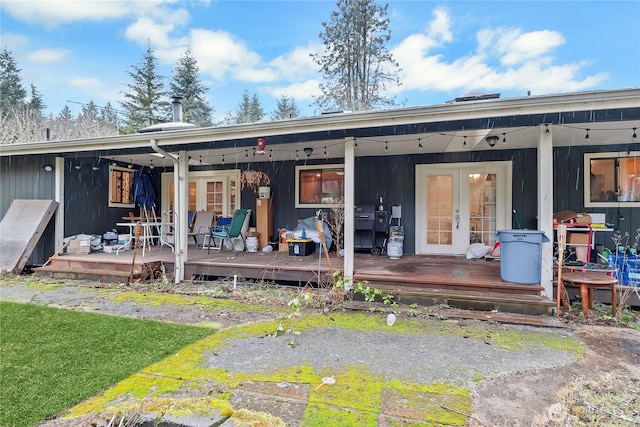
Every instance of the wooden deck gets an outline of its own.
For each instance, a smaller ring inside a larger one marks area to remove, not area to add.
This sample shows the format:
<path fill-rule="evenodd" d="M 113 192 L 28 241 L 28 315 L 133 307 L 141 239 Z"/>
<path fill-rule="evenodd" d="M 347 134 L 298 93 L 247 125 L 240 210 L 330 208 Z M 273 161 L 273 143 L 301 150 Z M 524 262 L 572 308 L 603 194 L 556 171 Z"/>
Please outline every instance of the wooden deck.
<path fill-rule="evenodd" d="M 377 256 L 367 253 L 357 253 L 355 257 L 354 281 L 370 281 L 369 286 L 378 288 L 394 295 L 397 302 L 409 304 L 415 302 L 423 305 L 446 304 L 453 307 L 535 314 L 547 313 L 555 304 L 550 299 L 541 296 L 542 286 L 510 283 L 501 280 L 499 262 L 486 260 L 468 260 L 462 257 L 406 255 L 395 261 L 384 255 Z M 185 269 L 185 281 L 207 281 L 222 277 L 236 277 L 240 280 L 246 279 L 272 281 L 283 284 L 302 285 L 330 284 L 331 280 L 330 270 L 342 270 L 344 261 L 333 253 L 330 257 L 331 269 L 324 255 L 316 253 L 304 257 L 290 256 L 288 252 L 255 253 L 224 251 L 211 250 L 209 255 L 206 250 L 190 247 Z M 168 247 L 154 247 L 143 256 L 139 249 L 133 262 L 133 251 L 126 251 L 119 254 L 96 252 L 84 255 L 65 254 L 52 258 L 48 266 L 35 269 L 37 274 L 73 278 L 87 278 L 95 280 L 127 282 L 133 271 L 133 278 L 147 280 L 156 277 L 161 264 L 169 274 L 174 271 L 174 257 Z"/>

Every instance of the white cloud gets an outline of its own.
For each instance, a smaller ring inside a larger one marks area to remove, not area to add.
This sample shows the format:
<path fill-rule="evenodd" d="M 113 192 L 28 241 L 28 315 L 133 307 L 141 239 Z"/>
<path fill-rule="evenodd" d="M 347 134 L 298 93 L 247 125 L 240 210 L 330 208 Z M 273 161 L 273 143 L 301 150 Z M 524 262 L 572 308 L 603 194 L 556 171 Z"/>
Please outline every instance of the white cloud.
<path fill-rule="evenodd" d="M 27 60 L 35 63 L 48 64 L 57 63 L 65 59 L 71 55 L 71 53 L 68 49 L 56 48 L 58 49 L 50 48 L 45 48 L 34 51 L 26 55 Z"/>
<path fill-rule="evenodd" d="M 555 31 L 543 30 L 524 33 L 519 29 L 499 29 L 492 30 L 494 34 L 489 38 L 495 41 L 495 52 L 500 58 L 501 63 L 506 66 L 512 66 L 548 53 L 565 43 L 565 39 L 562 34 Z"/>
<path fill-rule="evenodd" d="M 428 25 L 425 33 L 410 35 L 400 42 L 392 51 L 402 70 L 401 75 L 402 86 L 396 88 L 390 87 L 390 92 L 396 94 L 409 90 L 455 92 L 460 93 L 473 89 L 495 91 L 515 90 L 520 91 L 531 90 L 537 93 L 548 93 L 584 90 L 602 83 L 608 76 L 604 72 L 580 79 L 578 76 L 588 63 L 584 62 L 556 64 L 551 54 L 558 47 L 565 43 L 564 35 L 556 31 L 545 30 L 524 32 L 520 29 L 481 29 L 476 33 L 477 47 L 474 53 L 447 61 L 439 49 L 450 45 L 455 36 L 449 29 L 454 27 L 447 11 L 443 8 L 435 10 L 433 21 Z"/>
<path fill-rule="evenodd" d="M 28 37 L 24 35 L 20 34 L 6 33 L 2 33 L 2 48 L 6 47 L 10 51 L 14 51 L 19 49 L 28 45 L 29 41 Z"/>
<path fill-rule="evenodd" d="M 103 104 L 110 101 L 114 108 L 118 108 L 117 105 L 118 101 L 122 100 L 123 98 L 116 87 L 117 87 L 96 77 L 73 77 L 68 80 L 68 85 L 73 88 L 79 89 L 84 96 L 79 96 L 79 99 L 94 101 L 98 106 L 104 106 Z"/>
<path fill-rule="evenodd" d="M 154 22 L 150 17 L 141 17 L 125 29 L 125 37 L 145 47 L 149 42 L 155 52 L 161 52 L 164 50 L 169 49 L 177 42 L 170 40 L 170 34 L 174 29 L 173 24 L 168 23 L 162 24 Z"/>
<path fill-rule="evenodd" d="M 128 17 L 132 15 L 136 16 L 147 13 L 156 9 L 161 5 L 173 2 L 169 0 L 152 0 L 138 1 L 134 0 L 112 1 L 84 1 L 80 3 L 76 0 L 49 0 L 45 1 L 3 1 L 2 6 L 5 12 L 19 20 L 52 28 L 64 23 L 79 21 L 96 21 Z"/>
<path fill-rule="evenodd" d="M 318 43 L 309 43 L 308 45 L 294 48 L 293 50 L 270 61 L 269 65 L 277 70 L 277 73 L 280 79 L 291 81 L 299 81 L 315 75 L 319 72 L 319 67 L 312 58 L 311 55 L 322 51 L 322 44 Z"/>
<path fill-rule="evenodd" d="M 259 55 L 248 49 L 245 43 L 226 32 L 220 31 L 214 31 L 199 29 L 195 29 L 191 31 L 191 47 L 195 57 L 197 58 L 201 73 L 210 75 L 214 80 L 221 81 L 230 77 L 244 74 L 241 70 L 259 68 L 261 61 Z"/>
<path fill-rule="evenodd" d="M 320 81 L 315 79 L 311 79 L 306 81 L 293 83 L 289 85 L 267 88 L 267 92 L 276 99 L 280 98 L 284 94 L 285 94 L 297 101 L 311 101 L 322 93 L 319 88 Z"/>

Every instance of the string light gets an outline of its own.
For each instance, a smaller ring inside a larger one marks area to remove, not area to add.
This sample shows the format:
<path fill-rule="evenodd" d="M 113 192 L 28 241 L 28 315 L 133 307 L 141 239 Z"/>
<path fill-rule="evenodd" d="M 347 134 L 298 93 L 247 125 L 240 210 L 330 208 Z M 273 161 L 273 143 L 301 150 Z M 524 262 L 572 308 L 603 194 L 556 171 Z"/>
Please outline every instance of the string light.
<path fill-rule="evenodd" d="M 545 133 L 547 134 L 551 133 L 550 132 L 548 125 L 549 124 L 545 124 L 546 130 L 545 128 Z"/>
<path fill-rule="evenodd" d="M 150 160 L 150 165 L 149 167 L 152 171 L 155 167 L 153 163 L 153 160 Z"/>
<path fill-rule="evenodd" d="M 505 144 L 507 143 L 506 137 L 506 133 L 501 134 L 503 135 L 503 138 L 502 143 Z"/>
<path fill-rule="evenodd" d="M 248 158 L 248 150 L 245 150 L 245 158 L 249 159 Z"/>
<path fill-rule="evenodd" d="M 295 154 L 295 160 L 298 161 L 299 159 L 298 149 L 297 151 L 296 149 Z"/>
<path fill-rule="evenodd" d="M 388 143 L 389 142 L 385 141 L 385 150 L 384 148 L 385 152 L 388 151 Z"/>
<path fill-rule="evenodd" d="M 463 147 L 465 147 L 466 149 L 467 143 L 466 138 L 467 140 L 466 134 L 464 137 L 463 143 Z"/>
<path fill-rule="evenodd" d="M 202 156 L 200 156 L 199 163 L 201 166 L 203 163 Z"/>
<path fill-rule="evenodd" d="M 324 150 L 324 157 L 327 158 L 327 148 L 325 145 Z"/>
<path fill-rule="evenodd" d="M 270 150 L 269 153 L 269 159 L 272 159 L 272 151 L 274 150 Z"/>
<path fill-rule="evenodd" d="M 418 148 L 422 149 L 423 147 L 422 143 L 421 142 L 421 138 L 418 138 Z"/>
<path fill-rule="evenodd" d="M 637 141 L 636 127 L 635 127 L 633 128 L 632 141 L 635 142 Z"/>
<path fill-rule="evenodd" d="M 586 128 L 586 130 L 585 141 L 588 142 L 590 141 L 590 138 L 589 133 L 590 129 L 588 128 Z"/>
<path fill-rule="evenodd" d="M 225 156 L 223 153 L 222 158 L 222 165 L 226 164 L 225 163 Z"/>

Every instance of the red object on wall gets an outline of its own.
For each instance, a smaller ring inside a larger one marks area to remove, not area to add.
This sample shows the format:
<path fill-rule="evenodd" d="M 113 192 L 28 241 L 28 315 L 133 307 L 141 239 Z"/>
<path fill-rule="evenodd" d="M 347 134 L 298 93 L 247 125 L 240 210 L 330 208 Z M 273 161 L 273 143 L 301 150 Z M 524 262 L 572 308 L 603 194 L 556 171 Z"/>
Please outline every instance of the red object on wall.
<path fill-rule="evenodd" d="M 258 138 L 257 141 L 257 149 L 256 154 L 260 155 L 264 155 L 265 154 L 266 140 L 265 138 Z"/>

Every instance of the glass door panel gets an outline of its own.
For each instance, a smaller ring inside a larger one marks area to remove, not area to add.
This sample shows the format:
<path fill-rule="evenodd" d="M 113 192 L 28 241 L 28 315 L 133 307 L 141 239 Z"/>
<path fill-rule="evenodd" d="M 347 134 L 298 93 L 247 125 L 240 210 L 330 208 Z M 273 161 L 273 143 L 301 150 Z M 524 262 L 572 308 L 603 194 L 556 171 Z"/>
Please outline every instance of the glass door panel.
<path fill-rule="evenodd" d="M 432 245 L 451 245 L 453 230 L 451 217 L 453 193 L 453 175 L 441 175 L 439 176 L 429 176 L 427 179 L 427 210 L 429 214 L 427 217 L 427 244 Z"/>
<path fill-rule="evenodd" d="M 469 221 L 470 233 L 469 244 L 481 243 L 487 246 L 493 246 L 497 238 L 496 221 L 496 215 L 497 211 L 496 206 L 497 193 L 496 184 L 496 173 L 467 173 L 467 177 L 469 189 Z"/>

